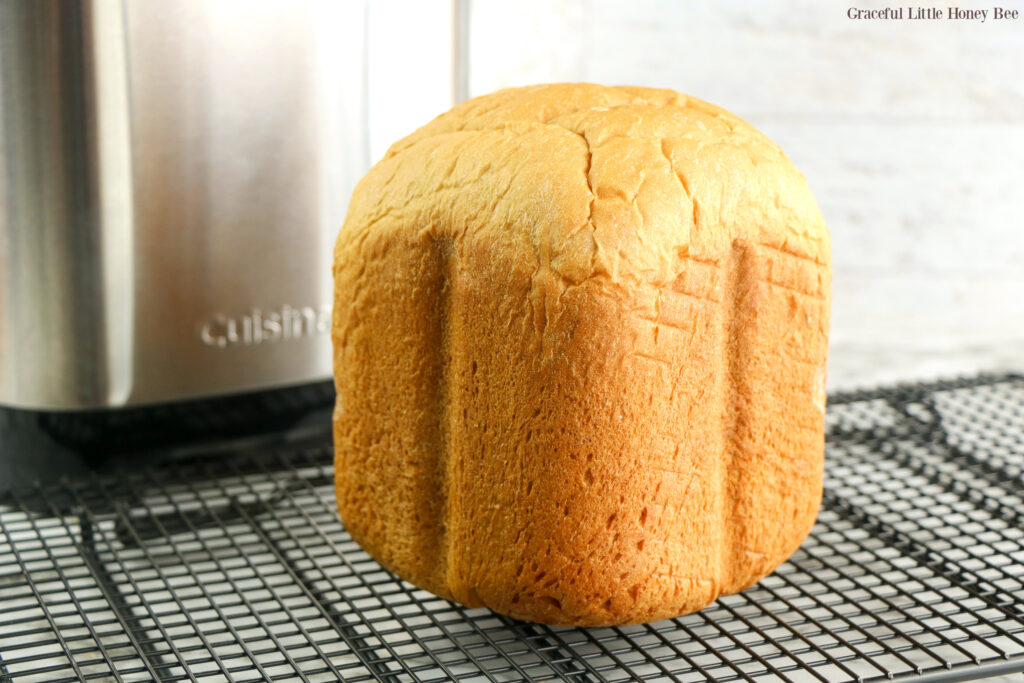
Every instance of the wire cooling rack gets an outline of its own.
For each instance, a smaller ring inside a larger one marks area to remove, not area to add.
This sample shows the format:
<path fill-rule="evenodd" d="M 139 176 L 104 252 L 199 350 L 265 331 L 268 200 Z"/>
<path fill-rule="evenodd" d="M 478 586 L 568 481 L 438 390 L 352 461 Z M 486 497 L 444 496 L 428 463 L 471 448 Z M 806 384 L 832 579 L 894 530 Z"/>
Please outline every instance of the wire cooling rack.
<path fill-rule="evenodd" d="M 373 562 L 348 536 L 335 513 L 330 442 L 326 436 L 267 449 L 243 443 L 215 455 L 196 454 L 118 476 L 97 476 L 0 494 L 0 681 L 145 680 L 259 681 L 623 680 L 871 680 L 906 677 L 935 681 L 951 681 L 1024 671 L 1024 377 L 988 377 L 833 396 L 828 411 L 827 479 L 821 515 L 811 536 L 787 563 L 755 587 L 686 617 L 623 628 L 571 629 L 534 625 L 451 604 L 402 582 Z"/>

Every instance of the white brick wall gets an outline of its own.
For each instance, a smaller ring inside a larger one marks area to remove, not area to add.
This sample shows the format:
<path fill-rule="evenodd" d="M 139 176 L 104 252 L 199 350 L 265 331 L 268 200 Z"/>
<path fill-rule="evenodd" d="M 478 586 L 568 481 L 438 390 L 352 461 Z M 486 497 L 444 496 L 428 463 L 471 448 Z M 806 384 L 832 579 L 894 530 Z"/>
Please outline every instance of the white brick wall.
<path fill-rule="evenodd" d="M 1024 369 L 1024 19 L 1009 23 L 852 21 L 845 14 L 851 3 L 787 0 L 765 4 L 735 0 L 707 3 L 644 0 L 520 0 L 516 4 L 477 0 L 470 5 L 470 95 L 532 82 L 574 80 L 672 87 L 722 105 L 750 121 L 782 146 L 809 180 L 832 232 L 835 270 L 830 386 L 834 388 L 987 369 Z M 1004 2 L 1024 12 L 1024 1 Z M 883 3 L 864 2 L 853 6 L 880 7 Z"/>

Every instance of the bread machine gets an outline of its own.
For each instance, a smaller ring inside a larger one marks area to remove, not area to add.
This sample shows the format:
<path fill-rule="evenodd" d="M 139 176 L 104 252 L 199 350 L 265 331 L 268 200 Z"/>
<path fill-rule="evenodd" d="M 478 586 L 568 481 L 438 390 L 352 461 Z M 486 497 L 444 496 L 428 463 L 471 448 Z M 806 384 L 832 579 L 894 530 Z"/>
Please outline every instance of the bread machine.
<path fill-rule="evenodd" d="M 132 406 L 306 383 L 330 377 L 330 251 L 353 181 L 366 167 L 362 12 L 349 3 L 64 1 L 4 0 L 0 10 L 0 405 L 33 410 L 77 410 Z"/>
<path fill-rule="evenodd" d="M 201 2 L 145 2 L 130 0 L 0 0 L 0 466 L 0 486 L 25 475 L 27 460 L 39 461 L 39 440 L 27 444 L 13 427 L 38 426 L 63 445 L 79 450 L 90 443 L 105 451 L 140 442 L 143 433 L 167 440 L 193 433 L 196 422 L 225 426 L 235 414 L 259 424 L 330 400 L 330 333 L 331 251 L 353 184 L 368 166 L 366 111 L 366 3 L 205 0 Z"/>

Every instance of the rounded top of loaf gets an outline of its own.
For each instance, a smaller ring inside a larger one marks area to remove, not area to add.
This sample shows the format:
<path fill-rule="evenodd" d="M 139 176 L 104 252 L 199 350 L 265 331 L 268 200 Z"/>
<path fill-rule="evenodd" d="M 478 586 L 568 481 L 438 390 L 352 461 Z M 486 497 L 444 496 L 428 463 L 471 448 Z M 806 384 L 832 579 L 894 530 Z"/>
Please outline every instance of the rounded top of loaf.
<path fill-rule="evenodd" d="M 670 90 L 575 83 L 542 85 L 504 90 L 465 101 L 396 143 L 356 186 L 336 249 L 336 264 L 346 261 L 345 249 L 361 248 L 371 236 L 400 231 L 455 240 L 484 239 L 495 249 L 512 249 L 571 284 L 595 277 L 663 284 L 676 278 L 683 258 L 720 262 L 739 239 L 766 245 L 824 264 L 829 263 L 829 237 L 820 213 L 804 179 L 778 147 L 749 124 L 721 108 Z"/>

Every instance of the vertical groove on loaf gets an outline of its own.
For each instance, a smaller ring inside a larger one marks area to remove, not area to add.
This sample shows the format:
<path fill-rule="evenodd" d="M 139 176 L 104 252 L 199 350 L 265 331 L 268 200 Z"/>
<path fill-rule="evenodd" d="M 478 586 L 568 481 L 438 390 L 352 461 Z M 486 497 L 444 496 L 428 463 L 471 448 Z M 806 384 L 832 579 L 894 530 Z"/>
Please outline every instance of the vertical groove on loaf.
<path fill-rule="evenodd" d="M 452 300 L 456 260 L 453 256 L 453 243 L 450 236 L 434 238 L 432 246 L 435 250 L 439 264 L 436 294 L 436 316 L 439 327 L 438 342 L 434 350 L 438 375 L 433 398 L 437 424 L 436 444 L 434 452 L 438 489 L 436 494 L 440 502 L 437 512 L 439 519 L 435 527 L 438 533 L 435 578 L 436 585 L 443 586 L 450 592 L 452 534 L 448 534 L 451 521 L 450 489 L 454 461 L 452 457 L 450 440 L 451 428 L 451 372 L 453 351 L 451 347 L 452 333 Z"/>
<path fill-rule="evenodd" d="M 721 349 L 726 357 L 721 365 L 724 370 L 724 386 L 721 395 L 724 402 L 722 443 L 724 447 L 721 475 L 722 527 L 721 562 L 718 579 L 719 592 L 729 592 L 729 587 L 734 584 L 737 557 L 742 550 L 743 531 L 736 515 L 737 492 L 742 486 L 743 470 L 737 467 L 737 452 L 742 446 L 738 428 L 744 418 L 745 372 L 748 341 L 744 328 L 744 275 L 748 268 L 746 246 L 741 240 L 733 240 L 726 264 L 724 303 Z"/>

